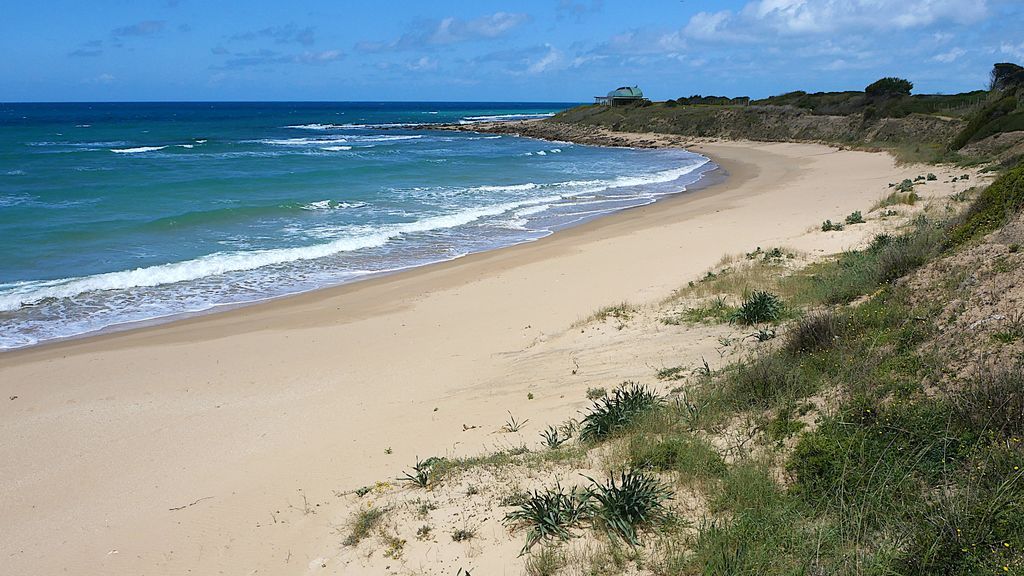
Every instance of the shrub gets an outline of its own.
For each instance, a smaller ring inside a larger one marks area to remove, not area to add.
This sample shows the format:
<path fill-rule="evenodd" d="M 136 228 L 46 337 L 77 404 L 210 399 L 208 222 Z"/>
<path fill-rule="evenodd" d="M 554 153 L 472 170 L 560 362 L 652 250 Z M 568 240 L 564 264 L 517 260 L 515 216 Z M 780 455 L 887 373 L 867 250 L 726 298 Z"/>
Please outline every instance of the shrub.
<path fill-rule="evenodd" d="M 928 173 L 926 176 L 926 180 L 929 181 L 935 181 L 937 180 L 937 176 L 933 173 Z"/>
<path fill-rule="evenodd" d="M 830 310 L 826 310 L 808 315 L 797 322 L 787 335 L 785 350 L 789 353 L 794 355 L 822 350 L 832 347 L 839 336 L 839 322 L 835 313 Z"/>
<path fill-rule="evenodd" d="M 620 387 L 616 388 L 611 396 L 605 396 L 595 400 L 582 422 L 579 434 L 581 440 L 588 441 L 598 441 L 606 438 L 616 431 L 634 422 L 637 418 L 659 406 L 664 401 L 657 393 L 645 386 L 632 382 L 625 382 Z"/>
<path fill-rule="evenodd" d="M 845 219 L 845 223 L 851 225 L 864 223 L 865 221 L 860 211 L 855 211 L 848 215 Z"/>
<path fill-rule="evenodd" d="M 472 539 L 476 536 L 476 532 L 474 529 L 466 528 L 457 529 L 452 532 L 451 537 L 454 542 L 460 542 L 467 541 Z"/>
<path fill-rule="evenodd" d="M 579 492 L 575 487 L 567 493 L 560 484 L 556 484 L 555 488 L 542 491 L 535 491 L 515 510 L 506 514 L 505 521 L 518 527 L 527 527 L 526 543 L 520 553 L 525 553 L 541 540 L 550 539 L 569 540 L 572 536 L 570 530 L 578 525 L 589 516 L 589 493 L 585 491 Z"/>
<path fill-rule="evenodd" d="M 652 476 L 644 472 L 632 471 L 622 471 L 617 482 L 613 474 L 605 485 L 590 479 L 594 484 L 590 491 L 595 505 L 593 509 L 594 520 L 605 528 L 611 538 L 620 537 L 632 546 L 638 545 L 638 531 L 664 522 L 671 516 L 663 504 L 672 497 L 671 491 Z"/>
<path fill-rule="evenodd" d="M 889 283 L 901 277 L 920 266 L 938 254 L 943 240 L 941 232 L 935 228 L 925 224 L 918 227 L 916 231 L 892 240 L 877 250 L 876 276 L 879 284 Z"/>
<path fill-rule="evenodd" d="M 905 79 L 894 77 L 886 77 L 880 79 L 869 85 L 864 89 L 868 96 L 876 97 L 885 96 L 909 96 L 913 88 L 913 83 Z"/>
<path fill-rule="evenodd" d="M 814 384 L 803 377 L 797 364 L 789 359 L 775 354 L 759 354 L 735 365 L 721 392 L 726 405 L 742 409 L 757 407 L 768 408 L 782 401 L 806 396 L 814 391 Z"/>
<path fill-rule="evenodd" d="M 781 318 L 784 311 L 784 304 L 777 295 L 766 291 L 755 291 L 745 299 L 742 305 L 734 314 L 734 320 L 747 325 L 777 321 Z"/>
<path fill-rule="evenodd" d="M 830 220 L 827 220 L 822 223 L 821 228 L 822 232 L 835 231 L 841 231 L 844 229 L 844 225 L 841 223 L 834 223 Z"/>
<path fill-rule="evenodd" d="M 586 398 L 590 400 L 595 400 L 599 398 L 603 397 L 607 395 L 607 390 L 603 387 L 592 387 L 587 389 L 586 394 Z"/>

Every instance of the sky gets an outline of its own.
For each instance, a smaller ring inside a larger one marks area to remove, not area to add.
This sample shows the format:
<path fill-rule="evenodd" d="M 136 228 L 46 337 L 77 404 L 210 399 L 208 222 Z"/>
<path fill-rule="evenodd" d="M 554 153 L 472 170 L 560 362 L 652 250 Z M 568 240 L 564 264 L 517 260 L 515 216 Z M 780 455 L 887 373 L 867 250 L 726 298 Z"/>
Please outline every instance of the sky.
<path fill-rule="evenodd" d="M 895 75 L 913 80 L 916 92 L 950 93 L 985 88 L 992 63 L 1008 61 L 1024 64 L 1024 0 L 545 0 L 489 1 L 223 0 L 46 0 L 30 2 L 8 1 L 0 20 L 0 101 L 228 101 L 251 100 L 362 101 L 520 101 L 581 102 L 621 85 L 639 85 L 652 100 L 697 94 L 761 97 L 799 89 L 810 91 L 860 89 L 878 77 Z"/>

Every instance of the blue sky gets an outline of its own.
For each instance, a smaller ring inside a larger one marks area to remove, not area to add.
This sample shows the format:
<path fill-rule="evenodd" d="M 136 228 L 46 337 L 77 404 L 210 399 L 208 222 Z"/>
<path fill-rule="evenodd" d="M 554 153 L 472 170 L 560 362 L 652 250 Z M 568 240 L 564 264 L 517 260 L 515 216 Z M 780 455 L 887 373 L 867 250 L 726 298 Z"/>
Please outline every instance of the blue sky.
<path fill-rule="evenodd" d="M 638 84 L 654 99 L 696 94 L 765 96 L 796 89 L 825 90 L 858 89 L 880 76 L 899 75 L 915 81 L 917 92 L 954 92 L 984 87 L 991 64 L 1004 61 L 1024 62 L 1024 2 L 1007 0 L 521 0 L 515 2 L 430 0 L 358 2 L 354 0 L 277 1 L 135 0 L 9 2 L 0 20 L 0 101 L 260 100 L 439 100 L 582 101 L 622 84 Z"/>

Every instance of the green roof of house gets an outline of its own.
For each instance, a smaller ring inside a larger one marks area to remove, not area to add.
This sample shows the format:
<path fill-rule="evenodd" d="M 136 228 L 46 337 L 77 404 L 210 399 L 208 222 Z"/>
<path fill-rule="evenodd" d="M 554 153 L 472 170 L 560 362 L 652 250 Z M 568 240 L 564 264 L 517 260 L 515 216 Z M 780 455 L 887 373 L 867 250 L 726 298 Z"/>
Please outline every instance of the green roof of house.
<path fill-rule="evenodd" d="M 643 98 L 643 92 L 638 86 L 626 87 L 620 87 L 608 93 L 608 98 Z"/>

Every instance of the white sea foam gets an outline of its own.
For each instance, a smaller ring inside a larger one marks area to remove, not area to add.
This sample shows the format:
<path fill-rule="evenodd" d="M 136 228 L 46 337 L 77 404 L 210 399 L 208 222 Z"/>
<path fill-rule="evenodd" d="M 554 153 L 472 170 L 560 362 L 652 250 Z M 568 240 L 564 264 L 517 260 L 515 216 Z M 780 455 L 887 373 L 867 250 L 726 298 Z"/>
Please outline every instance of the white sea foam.
<path fill-rule="evenodd" d="M 143 153 L 162 150 L 168 146 L 142 146 L 144 147 L 139 147 L 119 149 L 110 149 L 111 152 L 122 154 L 130 154 Z"/>
<path fill-rule="evenodd" d="M 554 116 L 554 113 L 538 113 L 536 114 L 509 114 L 499 115 L 473 116 L 465 117 L 458 122 L 461 124 L 470 124 L 484 122 L 496 122 L 545 118 Z"/>
<path fill-rule="evenodd" d="M 194 145 L 190 144 L 182 144 L 177 146 L 187 149 L 191 149 L 194 148 Z"/>
<path fill-rule="evenodd" d="M 8 207 L 30 202 L 35 198 L 31 196 L 22 194 L 18 194 L 10 196 L 0 196 L 0 207 Z"/>
<path fill-rule="evenodd" d="M 198 144 L 204 144 L 209 140 L 203 139 L 197 139 L 194 141 Z"/>
<path fill-rule="evenodd" d="M 255 141 L 259 143 L 278 146 L 318 146 L 335 142 L 342 143 L 349 142 L 345 137 L 323 137 L 321 138 L 300 138 L 278 139 L 266 139 Z"/>
<path fill-rule="evenodd" d="M 336 135 L 311 138 L 265 139 L 254 141 L 258 143 L 277 146 L 295 146 L 299 147 L 308 146 L 319 146 L 339 144 L 344 144 L 356 142 L 361 143 L 377 143 L 421 139 L 423 135 L 376 135 L 372 136 L 360 135 Z"/>
<path fill-rule="evenodd" d="M 345 151 L 352 150 L 353 146 L 330 146 L 326 147 L 319 148 L 322 150 L 327 151 Z"/>
<path fill-rule="evenodd" d="M 503 185 L 485 185 L 469 189 L 472 191 L 487 192 L 521 191 L 526 191 L 536 189 L 538 185 L 534 183 L 524 183 L 526 184 Z"/>
<path fill-rule="evenodd" d="M 368 205 L 364 202 L 355 202 L 351 203 L 347 202 L 341 202 L 330 200 L 323 200 L 310 203 L 301 207 L 303 208 L 301 209 L 314 211 L 319 210 L 328 210 L 352 208 L 359 208 Z"/>
<path fill-rule="evenodd" d="M 294 125 L 286 126 L 286 128 L 293 129 L 318 130 L 326 130 L 336 128 L 339 126 L 332 124 L 325 124 L 313 123 L 315 124 Z"/>
<path fill-rule="evenodd" d="M 5 171 L 5 175 L 12 176 L 26 175 L 25 171 L 18 169 L 15 170 Z"/>
<path fill-rule="evenodd" d="M 294 129 L 322 131 L 329 130 L 356 129 L 379 129 L 412 128 L 422 126 L 422 123 L 392 123 L 362 124 L 350 123 L 342 124 L 320 123 L 313 123 L 311 124 L 295 125 L 285 126 L 285 128 Z"/>
<path fill-rule="evenodd" d="M 385 226 L 373 231 L 336 239 L 330 242 L 309 246 L 246 251 L 218 252 L 191 260 L 87 276 L 44 281 L 30 281 L 0 284 L 0 311 L 10 311 L 51 298 L 72 298 L 88 292 L 158 286 L 186 282 L 217 275 L 252 270 L 264 267 L 317 259 L 352 251 L 383 246 L 391 240 L 407 234 L 447 229 L 467 224 L 485 217 L 499 215 L 522 206 L 555 201 L 559 196 L 468 208 L 454 213 L 432 216 L 411 222 Z"/>
<path fill-rule="evenodd" d="M 99 313 L 77 320 L 70 318 L 52 330 L 40 321 L 38 329 L 30 327 L 0 338 L 0 347 L 20 346 L 56 335 L 78 333 L 121 322 L 151 318 L 155 315 L 210 308 L 218 303 L 237 303 L 241 295 L 233 292 L 234 280 L 244 279 L 244 286 L 282 286 L 289 291 L 309 289 L 323 280 L 314 275 L 294 274 L 309 269 L 334 269 L 336 260 L 326 260 L 294 268 L 291 263 L 324 258 L 351 251 L 385 246 L 394 239 L 410 234 L 429 233 L 476 223 L 505 227 L 511 230 L 529 230 L 529 217 L 553 208 L 564 210 L 568 198 L 587 198 L 617 188 L 672 182 L 708 162 L 704 160 L 690 165 L 654 173 L 597 180 L 572 180 L 547 184 L 527 183 L 482 186 L 468 190 L 490 193 L 499 192 L 531 192 L 539 197 L 466 208 L 452 213 L 419 218 L 415 221 L 372 228 L 365 226 L 344 226 L 328 231 L 311 246 L 256 250 L 245 250 L 243 245 L 225 246 L 217 253 L 187 261 L 60 280 L 0 284 L 0 311 L 8 311 L 36 303 L 50 304 L 48 300 L 81 297 L 83 302 L 107 302 Z M 614 203 L 620 198 L 637 203 L 651 202 L 660 192 L 648 195 L 643 191 L 619 190 L 603 201 Z M 359 203 L 320 201 L 302 207 L 308 210 L 329 210 L 358 207 Z M 153 300 L 149 291 L 117 292 L 117 290 L 173 285 L 160 289 L 161 299 Z M 124 303 L 133 299 L 153 303 L 152 307 L 137 310 Z M 572 212 L 571 216 L 582 219 L 611 209 Z M 77 300 L 61 302 L 55 306 L 79 306 Z M 337 276 L 330 276 L 330 282 L 339 281 Z M 234 274 L 222 280 L 218 275 Z M 0 205 L 10 198 L 0 198 Z"/>

